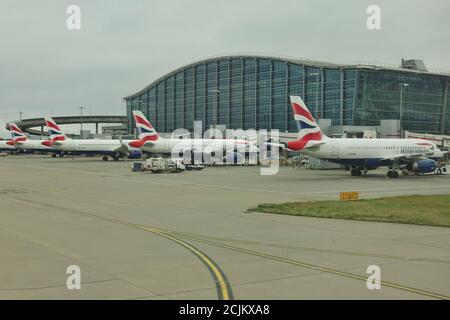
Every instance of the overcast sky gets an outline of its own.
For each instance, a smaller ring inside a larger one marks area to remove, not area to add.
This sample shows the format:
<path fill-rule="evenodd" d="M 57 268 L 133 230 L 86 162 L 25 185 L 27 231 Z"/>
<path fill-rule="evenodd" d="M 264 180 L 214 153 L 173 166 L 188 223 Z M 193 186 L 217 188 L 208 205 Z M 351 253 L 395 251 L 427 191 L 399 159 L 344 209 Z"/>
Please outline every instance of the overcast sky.
<path fill-rule="evenodd" d="M 178 67 L 214 55 L 241 53 L 266 53 L 307 58 L 332 62 L 379 61 L 397 65 L 402 57 L 423 59 L 429 68 L 450 69 L 450 18 L 450 0 L 424 1 L 420 0 L 388 1 L 367 0 L 323 1 L 277 0 L 216 0 L 117 0 L 87 1 L 43 0 L 38 1 L 0 0 L 0 135 L 5 136 L 4 125 L 7 120 L 18 119 L 21 110 L 24 118 L 51 115 L 58 116 L 79 114 L 79 107 L 84 105 L 86 114 L 125 114 L 122 98 L 143 88 L 154 80 Z M 81 8 L 81 30 L 72 31 L 66 28 L 67 6 L 75 4 Z M 371 3 L 381 7 L 381 30 L 368 30 L 366 9 Z"/>

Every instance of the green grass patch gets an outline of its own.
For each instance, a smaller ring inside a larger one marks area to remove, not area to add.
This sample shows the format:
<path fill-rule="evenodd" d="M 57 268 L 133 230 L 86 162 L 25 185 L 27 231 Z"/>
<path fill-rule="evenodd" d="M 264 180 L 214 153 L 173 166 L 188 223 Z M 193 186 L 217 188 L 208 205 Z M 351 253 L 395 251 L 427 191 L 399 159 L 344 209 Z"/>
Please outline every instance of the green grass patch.
<path fill-rule="evenodd" d="M 411 196 L 386 197 L 375 199 L 364 199 L 352 201 L 325 201 L 295 202 L 279 204 L 262 204 L 248 211 L 288 215 L 312 217 L 338 219 L 385 222 L 450 227 L 450 195 L 413 195 Z"/>

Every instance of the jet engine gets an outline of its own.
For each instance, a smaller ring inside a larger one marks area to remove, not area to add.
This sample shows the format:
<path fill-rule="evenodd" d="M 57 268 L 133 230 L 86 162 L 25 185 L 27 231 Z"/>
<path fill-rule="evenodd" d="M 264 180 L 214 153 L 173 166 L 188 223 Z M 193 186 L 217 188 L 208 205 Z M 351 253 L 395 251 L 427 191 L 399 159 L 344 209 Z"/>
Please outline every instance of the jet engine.
<path fill-rule="evenodd" d="M 130 150 L 128 156 L 129 159 L 140 159 L 142 156 L 142 152 L 139 150 Z"/>
<path fill-rule="evenodd" d="M 409 166 L 407 167 L 409 167 L 413 170 L 409 170 L 417 173 L 429 173 L 435 171 L 437 167 L 437 162 L 431 159 L 423 159 L 421 160 L 416 161 Z"/>

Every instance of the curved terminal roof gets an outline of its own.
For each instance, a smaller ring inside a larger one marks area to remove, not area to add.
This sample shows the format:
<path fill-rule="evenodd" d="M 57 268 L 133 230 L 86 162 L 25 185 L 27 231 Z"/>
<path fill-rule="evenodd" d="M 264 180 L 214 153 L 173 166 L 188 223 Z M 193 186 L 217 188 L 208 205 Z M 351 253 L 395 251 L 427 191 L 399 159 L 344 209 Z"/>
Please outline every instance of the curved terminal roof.
<path fill-rule="evenodd" d="M 200 64 L 204 64 L 210 62 L 227 59 L 243 59 L 247 58 L 260 59 L 268 59 L 291 63 L 318 68 L 347 68 L 345 69 L 354 68 L 363 69 L 396 71 L 420 74 L 427 74 L 436 76 L 449 77 L 450 73 L 444 72 L 434 72 L 415 70 L 403 68 L 395 65 L 389 65 L 377 62 L 359 62 L 339 64 L 307 59 L 301 58 L 276 56 L 257 54 L 245 55 L 238 54 L 240 55 L 225 55 L 212 57 L 197 61 L 178 68 L 167 74 L 157 79 L 141 90 L 133 94 L 127 96 L 122 99 L 129 100 L 138 97 L 160 82 L 184 70 Z"/>

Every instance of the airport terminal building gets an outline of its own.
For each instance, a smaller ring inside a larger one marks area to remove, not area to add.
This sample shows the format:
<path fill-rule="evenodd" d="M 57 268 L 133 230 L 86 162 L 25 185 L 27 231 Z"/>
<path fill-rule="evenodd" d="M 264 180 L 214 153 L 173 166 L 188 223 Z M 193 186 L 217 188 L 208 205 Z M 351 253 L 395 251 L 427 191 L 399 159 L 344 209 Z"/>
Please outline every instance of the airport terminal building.
<path fill-rule="evenodd" d="M 171 132 L 179 127 L 193 131 L 193 121 L 200 120 L 203 124 L 203 130 L 222 125 L 232 129 L 277 129 L 283 132 L 296 132 L 297 128 L 292 116 L 289 101 L 289 95 L 301 95 L 309 109 L 318 120 L 327 119 L 333 128 L 344 131 L 344 128 L 360 126 L 373 127 L 380 125 L 381 120 L 397 119 L 400 130 L 437 134 L 450 134 L 450 94 L 449 90 L 450 74 L 428 71 L 421 60 L 403 60 L 401 66 L 386 66 L 362 63 L 341 65 L 337 64 L 301 59 L 245 55 L 247 56 L 225 56 L 199 61 L 170 72 L 136 93 L 124 98 L 126 104 L 129 133 L 133 132 L 134 126 L 131 111 L 135 109 L 143 111 L 151 122 L 159 132 Z"/>

